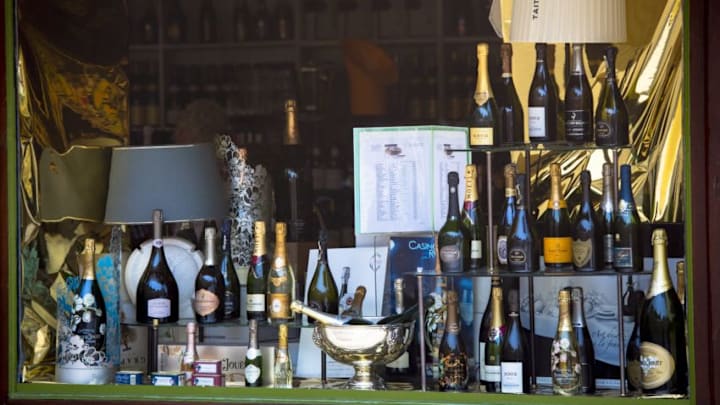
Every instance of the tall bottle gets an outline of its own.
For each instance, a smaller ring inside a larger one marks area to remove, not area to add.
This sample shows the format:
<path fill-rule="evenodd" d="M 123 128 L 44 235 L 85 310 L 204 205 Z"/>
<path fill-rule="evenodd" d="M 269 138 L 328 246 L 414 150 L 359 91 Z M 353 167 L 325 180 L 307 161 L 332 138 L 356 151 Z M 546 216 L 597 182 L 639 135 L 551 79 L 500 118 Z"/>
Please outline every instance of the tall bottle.
<path fill-rule="evenodd" d="M 137 289 L 136 318 L 139 323 L 152 324 L 155 319 L 160 323 L 172 323 L 177 322 L 179 314 L 178 286 L 165 257 L 162 235 L 163 216 L 161 210 L 157 209 L 153 211 L 153 246 L 148 264 L 141 277 Z"/>
<path fill-rule="evenodd" d="M 603 163 L 603 188 L 602 199 L 598 211 L 600 223 L 602 242 L 602 260 L 604 269 L 613 269 L 614 265 L 614 241 L 615 237 L 614 226 L 615 213 L 614 178 L 614 168 L 612 163 Z"/>
<path fill-rule="evenodd" d="M 196 333 L 196 322 L 191 321 L 186 324 L 186 345 L 181 362 L 181 371 L 185 373 L 185 381 L 188 386 L 191 383 L 194 370 L 194 362 L 200 359 L 199 358 L 196 348 L 196 343 L 195 339 Z"/>
<path fill-rule="evenodd" d="M 590 333 L 585 319 L 583 291 L 581 287 L 568 287 L 571 293 L 572 305 L 571 313 L 574 332 L 578 345 L 578 356 L 581 368 L 581 378 L 580 383 L 581 391 L 587 394 L 594 393 L 596 388 L 595 377 L 595 358 L 594 349 Z"/>
<path fill-rule="evenodd" d="M 526 189 L 525 174 L 518 174 L 517 179 L 518 190 L 517 197 L 518 200 L 516 213 L 508 240 L 507 245 L 508 269 L 512 272 L 533 272 L 539 270 L 540 241 L 536 233 L 533 223 L 529 217 L 529 211 L 527 205 L 527 198 L 528 194 Z"/>
<path fill-rule="evenodd" d="M 551 375 L 552 379 L 553 393 L 568 396 L 580 393 L 581 371 L 581 366 L 578 355 L 578 345 L 571 320 L 571 310 L 570 306 L 571 296 L 570 291 L 564 289 L 559 292 L 559 317 L 557 331 L 551 346 Z"/>
<path fill-rule="evenodd" d="M 508 261 L 508 238 L 512 230 L 513 223 L 516 215 L 517 191 L 515 182 L 516 168 L 515 164 L 507 164 L 504 169 L 505 187 L 505 199 L 502 210 L 502 215 L 497 230 L 496 251 L 499 268 L 503 270 L 507 269 Z"/>
<path fill-rule="evenodd" d="M 314 274 L 308 289 L 307 298 L 308 306 L 316 310 L 332 314 L 338 314 L 339 309 L 338 305 L 339 299 L 337 286 L 330 270 L 327 257 L 327 231 L 323 229 L 319 233 L 318 248 L 318 259 Z M 316 322 L 313 318 L 307 318 L 310 323 Z"/>
<path fill-rule="evenodd" d="M 231 244 L 231 230 L 232 220 L 226 219 L 223 223 L 222 228 L 221 257 L 219 266 L 224 280 L 225 291 L 224 308 L 224 320 L 235 319 L 240 318 L 240 303 L 241 297 L 239 280 L 233 264 Z"/>
<path fill-rule="evenodd" d="M 606 49 L 605 58 L 607 65 L 606 79 L 598 100 L 597 110 L 595 116 L 595 141 L 598 146 L 620 146 L 629 144 L 629 124 L 627 108 L 620 93 L 619 86 L 616 80 L 615 69 L 615 62 L 617 51 L 617 47 L 611 46 Z"/>
<path fill-rule="evenodd" d="M 445 329 L 441 342 L 439 350 L 440 362 L 440 377 L 438 381 L 440 391 L 463 391 L 467 390 L 469 378 L 469 368 L 467 354 L 463 341 L 460 335 L 460 323 L 458 317 L 458 299 L 456 291 L 448 291 L 447 296 L 447 317 Z"/>
<path fill-rule="evenodd" d="M 464 260 L 465 271 L 477 271 L 484 265 L 483 248 L 483 234 L 480 222 L 479 211 L 479 203 L 477 187 L 477 167 L 473 164 L 468 164 L 465 168 L 465 196 L 463 205 L 462 220 L 462 225 L 468 238 L 464 242 L 464 249 L 463 256 L 468 259 Z"/>
<path fill-rule="evenodd" d="M 626 350 L 626 374 L 629 390 L 635 392 L 640 392 L 642 388 L 641 383 L 642 377 L 640 351 L 640 347 L 642 343 L 640 332 L 642 314 L 645 298 L 643 291 L 634 291 L 631 299 L 634 306 L 634 324 Z"/>
<path fill-rule="evenodd" d="M 581 200 L 580 211 L 576 214 L 574 223 L 572 248 L 573 252 L 573 263 L 576 271 L 594 271 L 602 268 L 602 238 L 600 232 L 601 231 L 595 211 L 592 205 L 590 190 L 590 184 L 591 180 L 589 171 L 583 170 L 580 177 L 583 195 Z"/>
<path fill-rule="evenodd" d="M 264 221 L 255 221 L 254 226 L 254 248 L 250 267 L 247 278 L 247 297 L 246 310 L 248 319 L 262 320 L 267 318 L 266 311 L 266 292 L 267 274 L 270 268 L 270 262 L 267 255 L 266 246 L 266 230 Z"/>
<path fill-rule="evenodd" d="M 341 288 L 340 292 L 339 309 L 338 307 L 340 313 L 344 312 L 352 303 L 353 295 L 348 292 L 348 284 L 351 272 L 351 268 L 347 266 L 343 267 L 343 272 Z"/>
<path fill-rule="evenodd" d="M 499 141 L 499 125 L 498 113 L 489 78 L 487 61 L 488 57 L 488 45 L 480 42 L 477 46 L 477 80 L 469 128 L 469 142 L 470 146 L 480 146 L 497 145 Z"/>
<path fill-rule="evenodd" d="M 314 319 L 316 323 L 318 323 L 335 326 L 350 325 L 370 325 L 372 322 L 359 317 L 354 317 L 352 313 L 345 313 L 338 315 L 315 310 L 305 305 L 301 301 L 297 300 L 291 303 L 290 307 L 293 312 L 304 314 L 310 319 Z"/>
<path fill-rule="evenodd" d="M 262 386 L 262 365 L 263 361 L 262 357 L 262 353 L 258 347 L 257 334 L 258 327 L 256 319 L 249 319 L 249 343 L 245 361 L 245 385 L 248 387 L 258 387 Z"/>
<path fill-rule="evenodd" d="M 458 200 L 458 191 L 459 177 L 457 172 L 452 171 L 448 173 L 449 203 L 446 222 L 441 228 L 438 236 L 439 254 L 442 272 L 455 273 L 462 272 L 464 268 L 463 248 L 465 237 L 460 219 Z"/>
<path fill-rule="evenodd" d="M 292 365 L 292 361 L 289 355 L 288 348 L 288 329 L 287 324 L 280 324 L 278 330 L 278 347 L 275 353 L 274 370 L 274 388 L 292 388 L 293 369 Z"/>
<path fill-rule="evenodd" d="M 290 304 L 294 297 L 295 283 L 295 279 L 293 271 L 287 260 L 286 251 L 286 240 L 287 228 L 285 222 L 276 222 L 276 236 L 275 253 L 271 268 L 267 278 L 267 311 L 269 320 L 274 323 L 281 322 L 286 322 L 292 320 L 293 316 L 290 308 Z"/>
<path fill-rule="evenodd" d="M 667 236 L 664 229 L 658 228 L 652 232 L 653 258 L 653 272 L 643 309 L 640 331 L 641 341 L 640 352 L 642 394 L 656 394 L 687 395 L 688 371 L 685 330 L 685 320 L 683 308 L 671 281 L 667 261 Z"/>
<path fill-rule="evenodd" d="M 594 124 L 593 115 L 593 101 L 592 94 L 587 77 L 585 73 L 583 61 L 583 48 L 582 44 L 572 44 L 572 62 L 570 75 L 566 86 L 564 108 L 565 106 L 565 137 L 568 142 L 575 143 L 587 143 L 593 141 L 593 128 Z"/>
<path fill-rule="evenodd" d="M 508 292 L 508 320 L 507 331 L 504 339 L 501 356 L 501 393 L 530 393 L 530 376 L 529 372 L 530 366 L 526 361 L 526 341 L 519 314 L 520 313 L 519 290 L 513 289 Z"/>
<path fill-rule="evenodd" d="M 105 353 L 105 334 L 107 318 L 105 303 L 100 287 L 95 275 L 95 239 L 87 238 L 84 243 L 84 247 L 78 261 L 82 271 L 82 275 L 75 297 L 74 317 L 78 316 L 73 333 L 81 338 L 87 350 L 91 348 L 98 352 Z"/>
<path fill-rule="evenodd" d="M 524 117 L 522 107 L 514 83 L 512 75 L 512 45 L 504 42 L 501 46 L 502 72 L 502 78 L 500 91 L 498 93 L 498 104 L 500 127 L 501 132 L 500 139 L 500 143 L 507 145 L 516 145 L 524 143 Z"/>
<path fill-rule="evenodd" d="M 639 234 L 639 217 L 632 192 L 631 171 L 630 165 L 624 164 L 621 167 L 621 186 L 615 216 L 613 229 L 615 233 L 614 245 L 613 249 L 614 253 L 613 259 L 616 270 L 620 272 L 637 272 L 642 271 L 642 259 L 640 251 L 641 249 Z"/>
<path fill-rule="evenodd" d="M 484 354 L 485 356 L 485 384 L 487 392 L 500 392 L 501 388 L 500 384 L 502 375 L 501 370 L 501 358 L 505 332 L 505 319 L 503 307 L 503 296 L 502 287 L 498 285 L 491 288 L 491 313 L 490 326 L 487 334 L 483 337 L 485 342 Z"/>
<path fill-rule="evenodd" d="M 561 191 L 561 177 L 560 166 L 556 163 L 551 163 L 550 168 L 551 192 L 550 197 L 545 215 L 545 230 L 543 238 L 543 248 L 546 271 L 564 271 L 572 269 L 572 228 L 569 218 L 566 201 L 563 199 Z"/>
<path fill-rule="evenodd" d="M 406 350 L 395 360 L 390 363 L 386 364 L 386 374 L 403 376 L 410 374 L 410 356 L 408 351 Z M 404 280 L 401 278 L 397 278 L 394 283 L 395 303 L 394 313 L 399 316 L 405 312 L 403 292 L 404 290 Z"/>
<path fill-rule="evenodd" d="M 530 88 L 528 104 L 528 129 L 529 139 L 531 143 L 539 143 L 557 141 L 557 114 L 558 96 L 551 79 L 549 70 L 546 61 L 547 44 L 541 43 L 535 44 L 536 54 L 536 67 Z"/>
<path fill-rule="evenodd" d="M 196 277 L 195 282 L 195 291 L 193 305 L 196 321 L 202 324 L 216 323 L 222 321 L 224 317 L 225 307 L 224 303 L 225 295 L 224 278 L 217 263 L 215 242 L 216 232 L 214 228 L 206 228 L 204 235 L 204 250 L 205 260 L 203 265 Z"/>
<path fill-rule="evenodd" d="M 483 314 L 480 325 L 478 346 L 479 350 L 478 354 L 479 358 L 479 366 L 478 364 L 479 374 L 478 378 L 480 383 L 483 387 L 487 387 L 489 382 L 487 377 L 486 360 L 485 351 L 486 353 L 486 341 L 485 337 L 488 336 L 493 321 L 492 304 L 492 290 L 496 288 L 501 288 L 501 281 L 500 277 L 495 276 L 491 278 L 491 290 Z"/>

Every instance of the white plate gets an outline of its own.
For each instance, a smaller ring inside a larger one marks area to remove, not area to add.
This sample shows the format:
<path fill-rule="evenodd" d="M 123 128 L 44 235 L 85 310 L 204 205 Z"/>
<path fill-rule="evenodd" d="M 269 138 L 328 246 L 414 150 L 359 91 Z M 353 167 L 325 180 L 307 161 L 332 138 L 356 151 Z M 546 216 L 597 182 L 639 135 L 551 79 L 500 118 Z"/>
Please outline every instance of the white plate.
<path fill-rule="evenodd" d="M 179 296 L 179 318 L 194 318 L 194 313 L 191 302 L 194 291 L 195 279 L 204 262 L 203 254 L 196 250 L 194 244 L 181 238 L 163 238 L 163 246 L 167 262 L 178 286 Z M 141 244 L 139 248 L 134 250 L 129 257 L 125 268 L 124 279 L 127 292 L 132 303 L 136 305 L 136 296 L 138 283 L 150 259 L 152 248 L 152 240 L 147 240 Z"/>

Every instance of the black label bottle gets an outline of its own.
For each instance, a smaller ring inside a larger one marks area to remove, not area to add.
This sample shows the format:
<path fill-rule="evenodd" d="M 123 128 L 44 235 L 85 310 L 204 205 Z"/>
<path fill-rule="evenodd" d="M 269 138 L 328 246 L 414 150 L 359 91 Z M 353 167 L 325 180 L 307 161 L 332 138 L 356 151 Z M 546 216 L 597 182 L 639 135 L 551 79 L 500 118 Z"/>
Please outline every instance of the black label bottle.
<path fill-rule="evenodd" d="M 630 165 L 625 164 L 621 166 L 621 186 L 615 215 L 614 228 L 615 235 L 614 246 L 614 254 L 613 259 L 616 270 L 620 272 L 637 272 L 642 271 L 642 259 L 640 251 L 641 249 L 639 237 L 639 216 L 636 208 L 632 191 L 631 172 Z"/>
<path fill-rule="evenodd" d="M 262 354 L 258 346 L 257 335 L 257 331 L 258 327 L 256 319 L 249 319 L 249 343 L 245 361 L 245 385 L 248 387 L 258 387 L 262 386 L 262 365 L 263 361 Z"/>
<path fill-rule="evenodd" d="M 568 142 L 575 143 L 588 143 L 593 141 L 593 101 L 592 94 L 584 68 L 583 59 L 583 46 L 580 44 L 572 44 L 572 62 L 570 74 L 566 88 L 564 105 L 565 109 L 565 138 Z"/>
<path fill-rule="evenodd" d="M 507 331 L 504 339 L 501 356 L 501 392 L 519 394 L 530 392 L 530 381 L 529 372 L 530 366 L 527 361 L 525 349 L 526 345 L 526 341 L 519 314 L 520 310 L 519 293 L 517 289 L 513 289 L 508 292 L 508 322 Z"/>
<path fill-rule="evenodd" d="M 226 219 L 223 223 L 221 236 L 222 240 L 221 245 L 221 257 L 219 266 L 224 280 L 225 291 L 224 308 L 224 320 L 235 319 L 240 318 L 240 306 L 241 296 L 239 280 L 233 264 L 231 244 L 231 232 L 232 220 Z"/>
<path fill-rule="evenodd" d="M 570 306 L 571 296 L 570 291 L 562 289 L 559 293 L 559 317 L 557 331 L 551 347 L 551 352 L 550 356 L 551 364 L 551 373 L 553 393 L 568 396 L 580 394 L 581 368 L 578 355 L 578 346 L 571 320 L 571 310 Z"/>
<path fill-rule="evenodd" d="M 581 287 L 568 287 L 571 293 L 572 305 L 571 313 L 574 332 L 578 345 L 578 356 L 581 369 L 580 378 L 580 388 L 583 393 L 588 394 L 594 393 L 596 388 L 595 377 L 595 358 L 594 349 L 590 333 L 585 319 L 583 291 Z"/>
<path fill-rule="evenodd" d="M 162 230 L 163 218 L 161 210 L 157 209 L 153 211 L 153 246 L 148 264 L 138 284 L 137 291 L 136 318 L 139 323 L 152 324 L 154 319 L 161 323 L 170 323 L 177 322 L 179 314 L 179 304 L 177 283 L 167 263 L 163 247 Z"/>
<path fill-rule="evenodd" d="M 553 85 L 550 73 L 546 61 L 547 44 L 542 43 L 535 44 L 536 54 L 536 67 L 530 88 L 528 104 L 528 129 L 529 139 L 531 143 L 540 143 L 557 141 L 557 116 L 558 96 L 555 88 Z"/>
<path fill-rule="evenodd" d="M 497 97 L 500 123 L 499 127 L 501 131 L 500 142 L 505 145 L 518 145 L 524 143 L 524 117 L 522 107 L 514 83 L 512 75 L 512 45 L 504 42 L 501 46 L 502 72 L 502 77 L 500 90 Z"/>
<path fill-rule="evenodd" d="M 488 57 L 488 45 L 480 42 L 477 46 L 477 79 L 469 128 L 469 146 L 488 146 L 497 145 L 500 132 L 498 129 L 498 113 L 489 78 L 487 61 Z"/>
<path fill-rule="evenodd" d="M 503 307 L 503 294 L 501 285 L 497 285 L 491 287 L 491 304 L 490 309 L 491 313 L 490 326 L 486 334 L 483 338 L 485 342 L 484 352 L 485 360 L 485 386 L 487 392 L 500 392 L 501 388 L 500 386 L 502 373 L 501 372 L 501 357 L 505 331 L 505 319 Z"/>
<path fill-rule="evenodd" d="M 438 238 L 439 250 L 439 256 L 442 272 L 454 273 L 463 272 L 464 268 L 463 248 L 465 241 L 465 237 L 460 219 L 458 200 L 458 190 L 459 178 L 458 173 L 453 171 L 448 173 L 448 187 L 449 191 L 447 219 L 439 232 Z"/>
<path fill-rule="evenodd" d="M 224 303 L 225 295 L 224 278 L 217 263 L 215 242 L 216 238 L 216 233 L 215 228 L 210 227 L 205 229 L 204 238 L 204 251 L 205 259 L 204 264 L 197 275 L 195 281 L 195 291 L 193 305 L 196 321 L 202 324 L 215 323 L 222 321 L 224 317 L 225 307 Z"/>
<path fill-rule="evenodd" d="M 320 231 L 318 243 L 318 261 L 310 284 L 308 288 L 307 299 L 308 306 L 318 311 L 334 314 L 339 314 L 339 302 L 338 289 L 329 266 L 327 256 L 327 233 L 324 229 Z M 313 323 L 316 321 L 312 318 L 308 318 L 308 322 Z"/>
<path fill-rule="evenodd" d="M 640 348 L 642 341 L 640 333 L 643 305 L 644 307 L 645 296 L 642 291 L 634 291 L 631 296 L 632 304 L 634 307 L 634 324 L 626 350 L 626 376 L 629 390 L 633 392 L 640 392 L 642 375 L 640 357 Z"/>
<path fill-rule="evenodd" d="M 497 229 L 496 250 L 498 265 L 501 270 L 507 269 L 508 259 L 508 238 L 512 230 L 512 226 L 516 216 L 517 190 L 515 182 L 516 168 L 515 164 L 509 164 L 504 167 L 505 189 L 505 199 L 501 213 L 502 215 Z"/>
<path fill-rule="evenodd" d="M 294 297 L 295 283 L 295 279 L 293 271 L 287 260 L 286 247 L 286 240 L 287 230 L 286 223 L 282 222 L 277 222 L 275 231 L 276 235 L 275 252 L 274 257 L 270 271 L 267 277 L 267 297 L 266 297 L 268 317 L 271 323 L 286 322 L 292 320 L 293 316 L 290 310 L 290 304 Z"/>
<path fill-rule="evenodd" d="M 603 268 L 611 271 L 614 267 L 614 241 L 615 237 L 614 226 L 615 213 L 614 180 L 614 168 L 612 163 L 603 163 L 603 186 L 602 199 L 598 211 L 600 223 L 602 242 L 602 254 Z"/>
<path fill-rule="evenodd" d="M 685 318 L 682 306 L 671 281 L 667 261 L 667 237 L 665 229 L 659 228 L 652 232 L 653 258 L 653 271 L 651 281 L 643 308 L 640 332 L 641 339 L 640 352 L 641 382 L 643 394 L 654 395 L 664 394 L 677 395 L 686 395 L 688 390 L 688 371 L 685 330 Z"/>
<path fill-rule="evenodd" d="M 550 168 L 551 192 L 545 217 L 545 230 L 543 238 L 543 249 L 546 271 L 566 271 L 572 269 L 572 229 L 569 218 L 566 201 L 563 199 L 561 191 L 561 177 L 560 166 L 556 163 L 551 163 Z"/>
<path fill-rule="evenodd" d="M 579 212 L 575 216 L 572 247 L 573 251 L 573 263 L 576 271 L 594 271 L 601 268 L 602 246 L 602 240 L 600 232 L 600 227 L 592 203 L 590 193 L 590 184 L 591 180 L 589 171 L 585 170 L 581 172 L 582 199 Z"/>
<path fill-rule="evenodd" d="M 247 280 L 247 297 L 246 310 L 248 319 L 262 320 L 266 319 L 266 292 L 267 274 L 270 268 L 270 262 L 267 255 L 266 244 L 266 230 L 264 221 L 256 221 L 254 224 L 254 248 Z"/>
<path fill-rule="evenodd" d="M 458 317 L 458 299 L 456 291 L 447 291 L 447 317 L 445 329 L 440 345 L 439 352 L 439 358 L 440 375 L 438 382 L 440 391 L 463 391 L 467 390 L 469 378 L 469 367 L 467 353 L 465 349 L 463 341 L 460 335 L 460 323 Z"/>
<path fill-rule="evenodd" d="M 466 271 L 478 271 L 484 264 L 483 245 L 483 234 L 479 214 L 479 201 L 477 187 L 477 167 L 473 164 L 467 164 L 465 170 L 465 196 L 463 205 L 462 220 L 462 225 L 465 231 L 464 234 L 468 237 L 464 241 L 464 249 L 463 254 L 466 259 L 464 261 Z"/>
<path fill-rule="evenodd" d="M 617 48 L 612 46 L 607 48 L 605 55 L 605 59 L 607 64 L 607 69 L 605 83 L 599 96 L 597 110 L 595 116 L 595 141 L 598 146 L 621 146 L 629 144 L 629 126 L 628 113 L 617 83 L 615 73 L 615 60 L 617 52 Z"/>
<path fill-rule="evenodd" d="M 540 241 L 530 218 L 526 200 L 528 195 L 526 189 L 525 174 L 518 174 L 517 179 L 518 191 L 517 195 L 518 203 L 515 217 L 507 243 L 508 267 L 509 271 L 514 272 L 533 272 L 539 270 Z"/>
<path fill-rule="evenodd" d="M 104 355 L 105 350 L 107 314 L 105 304 L 95 273 L 95 239 L 87 238 L 84 243 L 84 247 L 79 256 L 78 262 L 82 271 L 82 276 L 74 298 L 73 319 L 73 333 L 82 339 L 86 351 L 92 349 Z"/>

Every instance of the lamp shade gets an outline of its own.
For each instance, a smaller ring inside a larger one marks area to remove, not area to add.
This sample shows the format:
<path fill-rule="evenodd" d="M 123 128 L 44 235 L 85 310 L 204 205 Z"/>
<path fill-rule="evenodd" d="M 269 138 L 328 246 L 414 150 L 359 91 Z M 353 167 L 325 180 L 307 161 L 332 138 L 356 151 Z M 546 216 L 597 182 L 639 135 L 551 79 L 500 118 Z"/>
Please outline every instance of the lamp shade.
<path fill-rule="evenodd" d="M 213 144 L 203 144 L 141 147 L 118 147 L 113 149 L 105 214 L 105 223 L 114 224 L 140 224 L 152 222 L 152 211 L 157 208 L 162 209 L 165 222 L 176 222 L 214 219 L 218 222 L 228 214 L 226 190 L 220 175 L 219 167 Z"/>
<path fill-rule="evenodd" d="M 626 0 L 514 0 L 510 36 L 510 42 L 578 43 L 617 43 L 626 41 Z"/>

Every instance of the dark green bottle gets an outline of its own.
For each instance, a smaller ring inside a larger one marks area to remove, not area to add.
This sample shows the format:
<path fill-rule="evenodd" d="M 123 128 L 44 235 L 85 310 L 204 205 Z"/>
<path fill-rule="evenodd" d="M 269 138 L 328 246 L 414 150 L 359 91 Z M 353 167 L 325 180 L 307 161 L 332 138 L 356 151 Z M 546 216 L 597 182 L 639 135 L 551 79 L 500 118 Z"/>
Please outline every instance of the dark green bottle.
<path fill-rule="evenodd" d="M 617 271 L 622 272 L 637 272 L 642 271 L 642 262 L 639 232 L 639 217 L 632 192 L 631 173 L 630 165 L 625 164 L 621 166 L 621 185 L 618 202 L 615 215 L 614 230 L 615 234 L 614 247 L 614 265 Z"/>
<path fill-rule="evenodd" d="M 558 97 L 546 60 L 547 44 L 538 42 L 535 46 L 536 52 L 536 68 L 530 87 L 528 105 L 528 129 L 529 139 L 531 143 L 537 143 L 552 142 L 558 140 L 557 131 Z"/>
<path fill-rule="evenodd" d="M 447 296 L 447 316 L 445 330 L 440 344 L 439 351 L 440 376 L 438 382 L 440 391 L 466 391 L 468 386 L 469 376 L 469 369 L 468 358 L 463 341 L 460 335 L 460 324 L 457 310 L 458 308 L 458 299 L 456 291 L 448 291 Z"/>
<path fill-rule="evenodd" d="M 239 280 L 233 264 L 231 245 L 231 230 L 232 220 L 227 219 L 223 222 L 222 231 L 221 253 L 222 252 L 219 266 L 225 282 L 225 309 L 224 320 L 235 319 L 240 318 L 240 298 L 241 296 Z"/>
<path fill-rule="evenodd" d="M 460 219 L 458 197 L 458 191 L 459 177 L 458 173 L 453 171 L 448 173 L 449 203 L 446 222 L 440 230 L 438 238 L 439 254 L 442 273 L 456 273 L 463 272 L 464 268 L 464 264 L 463 249 L 465 241 L 465 237 Z"/>
<path fill-rule="evenodd" d="M 600 226 L 597 219 L 595 211 L 592 205 L 590 194 L 590 172 L 586 170 L 581 172 L 582 199 L 579 212 L 575 216 L 572 247 L 573 251 L 573 261 L 576 271 L 594 271 L 602 267 L 602 240 L 600 232 Z"/>
<path fill-rule="evenodd" d="M 256 221 L 254 224 L 254 249 L 248 274 L 247 281 L 247 301 L 246 310 L 248 319 L 263 320 L 267 319 L 266 310 L 266 282 L 267 274 L 270 269 L 270 262 L 267 255 L 266 244 L 266 229 L 264 221 Z"/>
<path fill-rule="evenodd" d="M 572 227 L 570 223 L 566 200 L 562 197 L 561 188 L 561 176 L 560 165 L 556 163 L 551 163 L 550 168 L 551 192 L 550 197 L 545 215 L 545 226 L 543 240 L 543 248 L 546 271 L 565 271 L 572 270 Z"/>
<path fill-rule="evenodd" d="M 308 288 L 307 299 L 308 306 L 313 309 L 331 314 L 339 314 L 339 300 L 338 289 L 329 267 L 327 256 L 327 231 L 323 229 L 319 233 L 318 248 L 318 259 L 314 274 Z M 315 323 L 315 318 L 308 318 L 308 322 Z"/>
<path fill-rule="evenodd" d="M 595 358 L 594 349 L 590 333 L 585 319 L 583 291 L 581 287 L 567 287 L 571 294 L 571 319 L 575 335 L 578 345 L 578 356 L 581 368 L 580 379 L 580 388 L 583 393 L 588 394 L 594 393 L 596 389 L 595 376 Z"/>
<path fill-rule="evenodd" d="M 519 314 L 520 309 L 519 294 L 518 289 L 513 289 L 508 292 L 508 321 L 507 330 L 502 347 L 501 364 L 501 392 L 506 393 L 513 393 L 517 394 L 530 392 L 530 366 L 526 361 L 526 341 Z"/>
<path fill-rule="evenodd" d="M 478 211 L 480 206 L 478 198 L 477 185 L 477 167 L 473 164 L 467 164 L 465 170 L 465 195 L 462 214 L 462 224 L 466 238 L 464 242 L 464 253 L 463 251 L 465 271 L 478 271 L 485 263 L 483 252 L 484 244 L 484 239 Z"/>
<path fill-rule="evenodd" d="M 504 167 L 505 189 L 505 199 L 501 213 L 502 215 L 497 229 L 496 250 L 498 265 L 501 270 L 507 269 L 508 259 L 508 238 L 512 230 L 513 223 L 516 215 L 517 189 L 515 184 L 516 168 L 515 164 L 509 164 Z"/>
<path fill-rule="evenodd" d="M 568 142 L 581 144 L 588 143 L 593 141 L 593 102 L 592 93 L 584 70 L 583 57 L 583 49 L 582 44 L 572 44 L 572 64 L 571 71 L 566 88 L 564 106 L 565 138 Z"/>
<path fill-rule="evenodd" d="M 488 43 L 479 43 L 477 46 L 477 80 L 473 99 L 474 101 L 469 126 L 469 146 L 487 146 L 498 145 L 500 133 L 497 107 L 491 86 L 488 71 Z"/>
<path fill-rule="evenodd" d="M 505 332 L 505 319 L 503 305 L 503 294 L 501 285 L 493 285 L 491 289 L 491 302 L 490 309 L 491 313 L 490 326 L 485 336 L 481 336 L 485 343 L 484 353 L 485 359 L 485 370 L 486 392 L 500 392 L 501 374 L 501 358 Z"/>
<path fill-rule="evenodd" d="M 512 75 L 512 45 L 504 42 L 501 46 L 502 70 L 502 79 L 500 89 L 497 96 L 501 134 L 500 139 L 500 143 L 506 145 L 519 145 L 524 143 L 524 117 L 522 107 L 514 83 Z"/>
<path fill-rule="evenodd" d="M 518 189 L 518 201 L 515 219 L 507 242 L 508 260 L 508 269 L 512 272 L 533 272 L 539 270 L 540 240 L 531 221 L 527 207 L 527 196 L 525 178 L 526 174 L 519 174 L 517 177 Z"/>
<path fill-rule="evenodd" d="M 607 48 L 605 56 L 607 67 L 605 83 L 599 96 L 597 110 L 595 116 L 595 141 L 598 146 L 620 146 L 629 144 L 629 122 L 627 109 L 619 89 L 615 74 L 615 59 L 617 52 L 617 48 L 612 46 Z"/>

